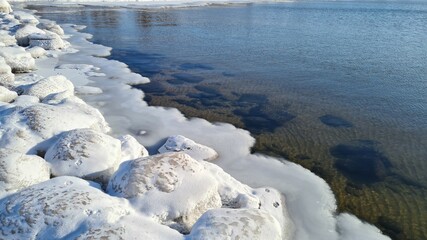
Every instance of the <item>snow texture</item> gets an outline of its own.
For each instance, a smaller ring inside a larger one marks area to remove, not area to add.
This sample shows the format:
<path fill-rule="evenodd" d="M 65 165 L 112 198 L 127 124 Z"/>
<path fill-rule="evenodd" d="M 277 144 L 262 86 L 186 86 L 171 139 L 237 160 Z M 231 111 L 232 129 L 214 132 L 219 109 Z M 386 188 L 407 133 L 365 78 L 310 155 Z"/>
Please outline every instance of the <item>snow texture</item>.
<path fill-rule="evenodd" d="M 26 52 L 24 48 L 16 46 L 12 47 L 0 47 L 0 56 L 4 58 L 7 65 L 8 64 L 9 65 L 14 73 L 23 73 L 30 72 L 35 69 L 35 61 L 33 57 L 32 57 L 30 53 Z"/>
<path fill-rule="evenodd" d="M 45 160 L 37 156 L 33 155 L 26 155 L 21 153 L 14 150 L 4 148 L 0 148 L 0 196 L 7 192 L 14 192 L 44 181 L 48 180 L 50 178 L 50 174 L 49 167 Z"/>
<path fill-rule="evenodd" d="M 167 140 L 165 144 L 158 150 L 159 153 L 172 152 L 182 152 L 186 153 L 195 159 L 200 160 L 211 161 L 218 158 L 218 154 L 215 150 L 211 148 L 197 143 L 192 140 L 180 135 L 176 135 L 174 136 L 170 136 Z"/>
<path fill-rule="evenodd" d="M 108 135 L 89 129 L 75 129 L 61 134 L 58 140 L 50 147 L 46 153 L 45 158 L 51 165 L 52 173 L 55 176 L 74 176 L 103 183 L 107 183 L 115 168 L 120 160 L 121 156 L 121 152 L 120 141 Z"/>

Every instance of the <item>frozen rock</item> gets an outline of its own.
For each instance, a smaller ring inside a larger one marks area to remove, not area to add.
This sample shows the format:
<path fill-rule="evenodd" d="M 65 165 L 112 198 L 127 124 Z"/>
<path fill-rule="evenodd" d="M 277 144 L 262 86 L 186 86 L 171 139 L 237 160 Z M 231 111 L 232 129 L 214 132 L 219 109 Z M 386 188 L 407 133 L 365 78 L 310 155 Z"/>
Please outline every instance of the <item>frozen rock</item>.
<path fill-rule="evenodd" d="M 158 150 L 159 153 L 172 152 L 182 152 L 186 153 L 196 160 L 203 160 L 210 161 L 216 159 L 218 156 L 217 152 L 213 149 L 203 145 L 197 143 L 192 140 L 180 135 L 176 135 L 174 136 L 170 136 L 167 140 L 165 144 Z"/>
<path fill-rule="evenodd" d="M 18 96 L 16 92 L 10 90 L 2 86 L 0 86 L 0 102 L 4 102 L 9 103 L 11 102 Z"/>
<path fill-rule="evenodd" d="M 221 201 L 218 191 L 217 183 L 204 167 L 201 163 L 184 153 L 166 153 L 124 162 L 110 180 L 107 191 L 113 195 L 130 199 L 136 209 L 148 216 L 152 217 L 161 223 L 165 224 L 182 232 L 188 232 L 199 217 L 206 211 L 213 208 L 221 207 Z"/>
<path fill-rule="evenodd" d="M 35 61 L 31 54 L 25 51 L 25 49 L 21 47 L 0 47 L 0 55 L 4 58 L 6 63 L 11 67 L 12 71 L 13 72 L 18 73 L 29 72 L 35 69 Z"/>
<path fill-rule="evenodd" d="M 10 66 L 8 65 L 7 64 L 4 58 L 0 56 L 0 86 L 9 86 L 13 84 L 15 76 L 14 75 Z"/>
<path fill-rule="evenodd" d="M 15 37 L 19 46 L 23 46 L 24 47 L 29 46 L 30 43 L 29 36 L 33 34 L 38 34 L 42 35 L 46 32 L 40 29 L 35 26 L 31 25 L 23 25 L 16 31 L 15 36 Z"/>
<path fill-rule="evenodd" d="M 29 35 L 28 37 L 29 41 L 29 45 L 32 47 L 37 47 L 35 46 L 41 47 L 46 50 L 52 50 L 61 49 L 65 46 L 63 41 L 59 35 L 55 33 L 46 31 L 46 33 L 34 33 Z"/>
<path fill-rule="evenodd" d="M 28 95 L 36 96 L 37 97 L 41 100 L 52 94 L 64 92 L 70 93 L 70 95 L 73 95 L 74 91 L 74 86 L 71 81 L 70 81 L 65 77 L 61 75 L 55 75 L 57 76 L 52 76 L 38 81 L 27 88 L 25 89 L 23 94 Z"/>
<path fill-rule="evenodd" d="M 126 200 L 109 196 L 100 190 L 97 185 L 75 177 L 58 177 L 30 187 L 0 200 L 0 220 L 1 224 L 0 239 L 157 239 L 161 240 L 168 239 L 174 240 L 183 239 L 182 235 L 171 229 L 156 223 L 145 217 L 139 215 L 131 208 Z"/>
<path fill-rule="evenodd" d="M 29 52 L 33 58 L 39 58 L 46 55 L 46 50 L 44 48 L 37 46 L 33 47 L 29 48 L 28 47 L 27 52 Z"/>
<path fill-rule="evenodd" d="M 125 135 L 120 137 L 119 138 L 119 139 L 121 143 L 121 162 L 149 156 L 149 154 L 145 147 L 138 142 L 135 138 L 130 135 Z"/>
<path fill-rule="evenodd" d="M 11 46 L 16 44 L 16 42 L 17 42 L 15 37 L 9 34 L 9 31 L 1 30 L 0 31 L 0 43 L 3 43 L 5 47 L 6 46 Z"/>
<path fill-rule="evenodd" d="M 104 133 L 109 131 L 108 125 L 103 117 L 98 110 L 86 104 L 70 101 L 65 101 L 57 105 L 51 105 L 40 103 L 24 109 L 18 113 L 22 115 L 26 118 L 25 124 L 32 130 L 45 139 L 49 138 L 65 131 L 82 128 L 90 128 L 97 131 L 104 132 Z"/>
<path fill-rule="evenodd" d="M 1 13 L 5 13 L 10 14 L 8 13 L 12 12 L 12 9 L 9 3 L 5 0 L 0 0 L 0 11 Z"/>
<path fill-rule="evenodd" d="M 275 218 L 274 218 L 266 212 L 258 209 L 213 209 L 215 210 L 210 210 L 203 214 L 193 227 L 190 234 L 187 238 L 189 240 L 211 240 L 234 239 L 247 240 L 258 239 L 281 240 L 282 236 L 280 226 Z"/>
<path fill-rule="evenodd" d="M 24 95 L 20 95 L 14 100 L 13 105 L 22 108 L 26 108 L 30 106 L 32 106 L 39 103 L 39 98 L 34 96 Z"/>
<path fill-rule="evenodd" d="M 59 35 L 59 36 L 63 36 L 64 34 L 64 30 L 58 25 L 53 21 L 44 19 L 41 19 L 39 25 L 37 26 L 41 29 L 47 30 L 51 32 L 53 32 Z"/>
<path fill-rule="evenodd" d="M 26 155 L 11 149 L 0 148 L 0 195 L 9 192 L 13 192 L 33 185 L 47 180 L 50 178 L 50 174 L 49 167 L 45 160 L 35 155 Z"/>
<path fill-rule="evenodd" d="M 62 133 L 57 142 L 50 147 L 46 153 L 45 158 L 50 164 L 52 169 L 52 174 L 55 176 L 75 176 L 104 183 L 108 182 L 109 179 L 115 169 L 114 168 L 120 160 L 121 154 L 120 141 L 105 134 L 89 129 L 77 129 Z"/>
<path fill-rule="evenodd" d="M 14 11 L 13 14 L 17 20 L 24 24 L 36 25 L 40 22 L 39 21 L 35 16 L 28 12 L 20 11 Z"/>

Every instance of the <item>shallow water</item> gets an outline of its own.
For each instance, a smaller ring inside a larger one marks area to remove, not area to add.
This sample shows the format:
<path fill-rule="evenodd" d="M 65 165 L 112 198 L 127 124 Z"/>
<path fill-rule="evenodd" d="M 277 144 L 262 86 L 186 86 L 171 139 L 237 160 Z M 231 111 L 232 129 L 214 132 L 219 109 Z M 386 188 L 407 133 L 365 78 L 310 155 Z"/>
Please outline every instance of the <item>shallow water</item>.
<path fill-rule="evenodd" d="M 298 3 L 250 5 L 246 6 L 197 8 L 170 10 L 104 9 L 97 8 L 40 8 L 42 16 L 63 23 L 76 23 L 89 26 L 86 31 L 94 34 L 94 42 L 113 47 L 112 58 L 126 63 L 135 71 L 151 78 L 152 83 L 138 86 L 147 94 L 146 100 L 151 104 L 177 107 L 188 116 L 199 116 L 214 121 L 227 121 L 251 131 L 258 138 L 255 150 L 286 157 L 303 165 L 327 180 L 337 196 L 340 209 L 352 212 L 376 225 L 396 239 L 426 239 L 427 183 L 426 169 L 427 117 L 427 3 L 345 2 L 306 2 Z"/>

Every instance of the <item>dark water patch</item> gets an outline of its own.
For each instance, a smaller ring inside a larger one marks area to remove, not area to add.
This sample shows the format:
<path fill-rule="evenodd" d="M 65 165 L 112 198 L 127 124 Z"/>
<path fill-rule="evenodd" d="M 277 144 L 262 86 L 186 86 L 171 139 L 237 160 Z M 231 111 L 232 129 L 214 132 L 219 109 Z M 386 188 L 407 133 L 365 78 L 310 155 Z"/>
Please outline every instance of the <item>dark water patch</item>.
<path fill-rule="evenodd" d="M 343 128 L 348 128 L 353 126 L 354 125 L 350 122 L 342 118 L 332 115 L 326 114 L 328 115 L 326 115 L 319 117 L 320 121 L 324 124 L 331 127 L 338 128 L 342 127 Z"/>
<path fill-rule="evenodd" d="M 275 119 L 270 118 L 266 113 L 264 113 L 261 106 L 257 106 L 249 109 L 250 110 L 242 109 L 237 109 L 233 111 L 234 114 L 240 117 L 245 129 L 249 130 L 252 134 L 260 134 L 264 132 L 274 132 L 277 128 L 281 127 L 284 123 L 283 121 L 279 121 Z M 293 117 L 288 116 L 291 118 Z"/>
<path fill-rule="evenodd" d="M 161 95 L 165 94 L 166 90 L 166 89 L 162 83 L 158 81 L 151 81 L 151 82 L 143 84 L 132 85 L 133 88 L 136 88 L 143 91 L 145 93 L 156 95 Z"/>
<path fill-rule="evenodd" d="M 179 85 L 187 83 L 199 83 L 203 81 L 204 79 L 203 77 L 197 76 L 191 74 L 185 73 L 178 73 L 170 75 L 175 79 L 173 79 L 167 80 L 168 83 L 175 85 Z"/>
<path fill-rule="evenodd" d="M 243 103 L 243 104 L 247 103 L 252 104 L 266 104 L 268 103 L 268 99 L 267 95 L 263 94 L 255 94 L 249 93 L 251 94 L 241 94 L 238 100 L 236 101 L 239 103 Z"/>
<path fill-rule="evenodd" d="M 222 72 L 222 75 L 225 77 L 235 77 L 236 75 L 236 74 L 229 72 Z"/>
<path fill-rule="evenodd" d="M 385 216 L 380 216 L 377 221 L 377 224 L 382 231 L 387 235 L 393 239 L 408 239 L 403 232 L 403 230 L 400 225 L 400 224 L 396 222 L 392 219 Z"/>
<path fill-rule="evenodd" d="M 331 155 L 336 158 L 335 165 L 338 170 L 348 179 L 356 183 L 372 184 L 373 183 L 384 180 L 384 178 L 390 174 L 391 163 L 383 154 L 376 149 L 374 144 L 370 141 L 359 141 L 349 144 L 340 144 L 330 149 Z"/>
<path fill-rule="evenodd" d="M 215 69 L 212 66 L 204 64 L 194 63 L 184 63 L 179 66 L 180 71 L 181 70 L 213 70 Z"/>
<path fill-rule="evenodd" d="M 131 70 L 140 74 L 147 77 L 152 77 L 157 74 L 159 74 L 166 68 L 163 64 L 165 60 L 165 56 L 161 54 L 146 53 L 142 53 L 137 51 L 125 49 L 119 49 L 113 48 L 111 56 L 107 57 L 110 59 L 126 62 Z"/>

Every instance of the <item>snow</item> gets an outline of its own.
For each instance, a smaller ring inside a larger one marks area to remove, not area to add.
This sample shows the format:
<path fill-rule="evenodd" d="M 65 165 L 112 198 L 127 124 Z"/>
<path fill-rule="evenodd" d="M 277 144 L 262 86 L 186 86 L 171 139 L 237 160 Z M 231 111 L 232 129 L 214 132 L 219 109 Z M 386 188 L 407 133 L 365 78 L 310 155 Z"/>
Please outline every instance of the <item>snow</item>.
<path fill-rule="evenodd" d="M 9 34 L 9 32 L 4 30 L 0 30 L 0 43 L 3 43 L 4 46 L 11 46 L 15 44 L 17 42 L 15 37 Z"/>
<path fill-rule="evenodd" d="M 35 69 L 35 61 L 33 57 L 32 57 L 30 53 L 26 52 L 24 48 L 18 46 L 15 46 L 11 47 L 0 47 L 0 56 L 4 58 L 6 62 L 11 68 L 13 72 L 18 73 L 23 73 L 30 72 Z"/>
<path fill-rule="evenodd" d="M 50 163 L 53 176 L 74 176 L 103 183 L 107 183 L 121 157 L 120 141 L 108 135 L 89 129 L 76 129 L 60 134 L 59 138 L 47 151 L 45 157 L 46 161 Z"/>
<path fill-rule="evenodd" d="M 167 140 L 165 144 L 158 150 L 159 153 L 172 152 L 182 152 L 186 153 L 192 157 L 197 160 L 202 160 L 211 161 L 218 158 L 218 154 L 215 150 L 211 148 L 197 143 L 192 140 L 180 135 L 176 135 L 174 136 L 170 136 Z"/>
<path fill-rule="evenodd" d="M 28 95 L 35 96 L 42 100 L 48 96 L 52 94 L 64 92 L 68 92 L 71 96 L 74 92 L 74 86 L 71 81 L 70 81 L 65 77 L 61 75 L 55 75 L 57 76 L 52 76 L 41 80 L 31 85 L 27 88 L 24 90 L 23 94 Z"/>
<path fill-rule="evenodd" d="M 52 50 L 61 49 L 65 47 L 65 45 L 63 41 L 59 35 L 55 33 L 47 31 L 44 31 L 47 33 L 33 33 L 28 36 L 29 42 L 29 46 L 32 47 L 37 47 L 35 46 L 41 47 L 46 50 Z"/>
<path fill-rule="evenodd" d="M 37 46 L 29 48 L 26 51 L 30 53 L 32 57 L 36 59 L 37 58 L 38 58 L 42 57 L 46 55 L 46 50 L 44 48 Z"/>
<path fill-rule="evenodd" d="M 5 0 L 0 0 L 0 12 L 4 13 L 8 13 L 12 12 L 12 9 L 9 3 Z"/>
<path fill-rule="evenodd" d="M 16 31 L 15 36 L 16 39 L 19 46 L 25 47 L 29 45 L 30 43 L 30 41 L 29 36 L 33 34 L 45 34 L 45 31 L 42 30 L 33 25 L 27 24 L 29 25 L 23 25 Z"/>
<path fill-rule="evenodd" d="M 2 86 L 0 86 L 0 102 L 4 102 L 8 103 L 14 100 L 18 96 L 16 92 L 12 91 Z"/>
<path fill-rule="evenodd" d="M 334 196 L 329 186 L 321 179 L 302 167 L 284 160 L 249 153 L 255 141 L 248 132 L 223 123 L 212 124 L 202 119 L 186 119 L 178 110 L 147 106 L 143 99 L 144 93 L 130 87 L 129 83 L 146 83 L 148 79 L 130 71 L 126 64 L 104 58 L 110 54 L 111 48 L 87 42 L 91 35 L 78 32 L 83 26 L 67 25 L 60 27 L 51 21 L 40 21 L 28 12 L 14 10 L 13 14 L 0 14 L 0 36 L 16 36 L 15 28 L 20 27 L 20 40 L 24 41 L 33 33 L 55 32 L 57 38 L 63 36 L 71 45 L 64 41 L 66 48 L 48 49 L 46 56 L 35 60 L 31 55 L 32 50 L 19 47 L 8 37 L 3 38 L 11 45 L 0 48 L 0 85 L 4 85 L 3 92 L 12 94 L 15 99 L 0 103 L 0 151 L 7 153 L 1 158 L 0 184 L 10 189 L 0 194 L 0 221 L 2 225 L 0 239 L 80 239 L 109 237 L 115 239 L 225 239 L 232 235 L 243 239 L 389 239 L 376 228 L 348 214 L 338 214 Z M 98 184 L 71 176 L 61 176 L 50 179 L 45 173 L 50 166 L 54 175 L 72 175 L 95 180 L 103 184 L 110 179 L 105 193 Z M 153 152 L 171 135 L 172 139 L 161 148 L 166 153 L 149 156 L 145 146 Z M 14 76 L 12 72 L 31 72 Z M 214 159 L 215 164 L 205 161 Z M 74 85 L 78 96 L 74 96 Z M 34 154 L 45 157 L 46 161 Z M 17 98 L 13 91 L 20 94 Z"/>
<path fill-rule="evenodd" d="M 14 150 L 4 148 L 0 148 L 0 196 L 6 193 L 9 193 L 17 191 L 33 185 L 47 180 L 50 178 L 50 173 L 48 164 L 41 158 L 37 156 L 33 155 L 26 155 Z"/>

